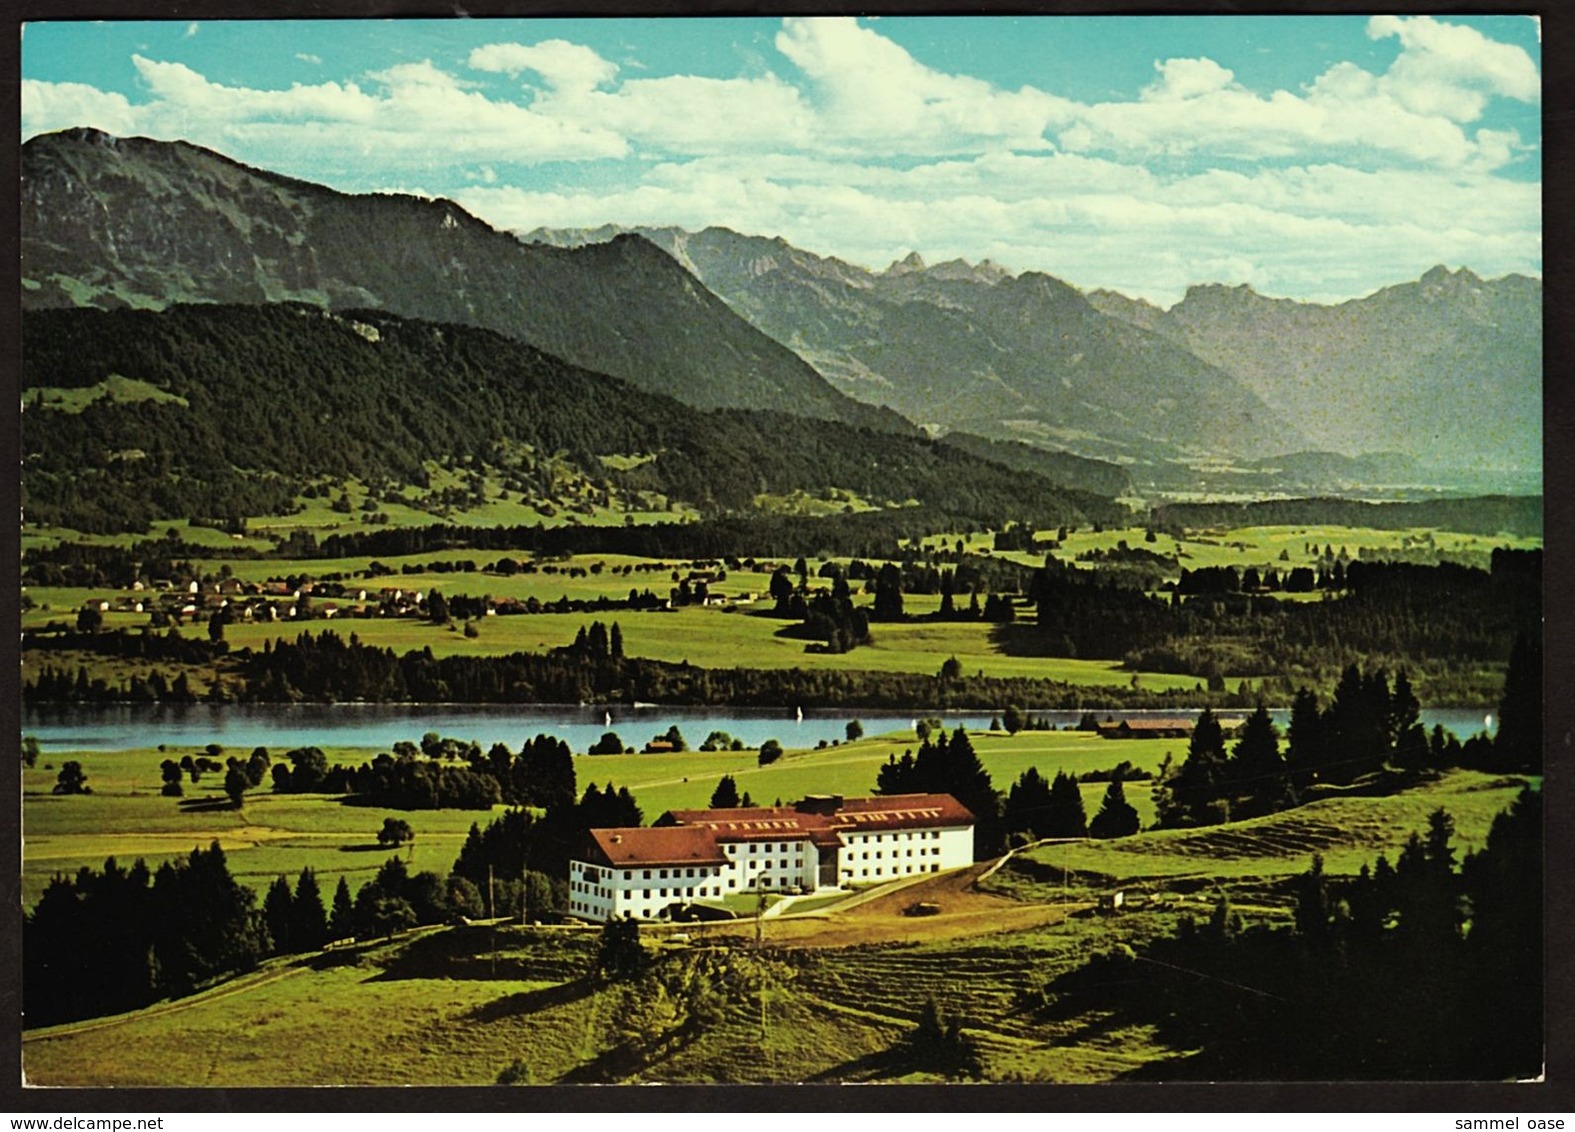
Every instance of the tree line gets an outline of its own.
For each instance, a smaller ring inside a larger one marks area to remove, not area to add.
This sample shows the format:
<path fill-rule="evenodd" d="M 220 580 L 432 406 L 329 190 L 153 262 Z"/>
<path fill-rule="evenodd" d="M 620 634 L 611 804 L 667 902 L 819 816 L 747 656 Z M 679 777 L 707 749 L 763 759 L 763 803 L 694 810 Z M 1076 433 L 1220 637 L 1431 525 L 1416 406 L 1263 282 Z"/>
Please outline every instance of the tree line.
<path fill-rule="evenodd" d="M 1388 530 L 1427 528 L 1490 536 L 1506 533 L 1519 537 L 1541 537 L 1543 533 L 1543 497 L 1493 495 L 1469 498 L 1377 503 L 1330 497 L 1264 500 L 1239 503 L 1169 503 L 1152 509 L 1149 522 L 1155 529 L 1178 535 L 1188 529 L 1235 529 L 1258 526 L 1318 526 L 1327 525 Z"/>
<path fill-rule="evenodd" d="M 1040 1018 L 1069 1019 L 1091 1008 L 1121 1024 L 1156 1026 L 1159 1040 L 1173 1048 L 1199 1050 L 1181 1066 L 1188 1077 L 1241 1079 L 1492 1080 L 1535 1077 L 1543 1070 L 1543 866 L 1541 793 L 1527 789 L 1494 821 L 1483 849 L 1457 861 L 1452 818 L 1442 808 L 1430 816 L 1426 833 L 1413 832 L 1393 866 L 1383 855 L 1353 878 L 1329 877 L 1319 856 L 1293 885 L 1294 926 L 1248 926 L 1222 891 L 1206 923 L 1183 917 L 1175 934 L 1134 949 L 1124 946 L 1103 952 L 1082 967 L 1047 982 L 1034 1004 Z"/>
<path fill-rule="evenodd" d="M 1211 710 L 1203 710 L 1189 738 L 1187 755 L 1179 765 L 1163 765 L 1153 792 L 1159 829 L 1208 825 L 1280 811 L 1365 780 L 1389 790 L 1422 776 L 1461 766 L 1498 774 L 1540 774 L 1542 770 L 1541 731 L 1541 656 L 1533 637 L 1521 637 L 1512 651 L 1498 710 L 1511 724 L 1493 739 L 1482 733 L 1462 741 L 1437 725 L 1429 735 L 1420 723 L 1420 704 L 1403 669 L 1391 683 L 1384 669 L 1349 665 L 1326 706 L 1311 689 L 1299 689 L 1293 702 L 1287 740 L 1282 751 L 1280 733 L 1261 703 L 1246 721 L 1229 751 L 1223 730 Z"/>

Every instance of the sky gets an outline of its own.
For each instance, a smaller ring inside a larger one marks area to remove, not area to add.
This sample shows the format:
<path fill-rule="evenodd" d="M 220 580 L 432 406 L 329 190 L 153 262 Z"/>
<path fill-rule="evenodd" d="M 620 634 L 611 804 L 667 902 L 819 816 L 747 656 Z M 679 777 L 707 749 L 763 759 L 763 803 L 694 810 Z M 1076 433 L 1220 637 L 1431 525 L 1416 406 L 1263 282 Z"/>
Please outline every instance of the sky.
<path fill-rule="evenodd" d="M 243 162 L 351 192 L 393 191 L 451 198 L 496 228 L 662 225 L 732 227 L 878 270 L 916 250 L 929 262 L 991 259 L 1015 271 L 1044 271 L 1083 289 L 1108 288 L 1169 307 L 1194 283 L 1249 284 L 1262 294 L 1333 303 L 1415 278 L 1438 263 L 1488 276 L 1541 273 L 1541 28 L 1530 16 L 1179 16 L 38 22 L 22 29 L 21 137 L 74 126 L 200 144 Z"/>

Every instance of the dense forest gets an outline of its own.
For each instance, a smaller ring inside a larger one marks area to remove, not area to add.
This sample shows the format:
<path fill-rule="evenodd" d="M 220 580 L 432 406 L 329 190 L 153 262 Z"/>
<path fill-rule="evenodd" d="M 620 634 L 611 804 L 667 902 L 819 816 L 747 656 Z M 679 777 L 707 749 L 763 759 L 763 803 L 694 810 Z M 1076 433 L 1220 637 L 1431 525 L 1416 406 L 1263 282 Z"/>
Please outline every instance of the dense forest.
<path fill-rule="evenodd" d="M 1276 525 L 1334 525 L 1387 530 L 1431 528 L 1490 536 L 1505 533 L 1520 537 L 1541 537 L 1543 533 L 1543 501 L 1541 496 L 1483 496 L 1471 498 L 1379 503 L 1337 498 L 1278 499 L 1239 503 L 1170 503 L 1152 509 L 1151 522 L 1154 528 L 1176 533 L 1207 528 L 1229 529 Z"/>
<path fill-rule="evenodd" d="M 983 522 L 1029 517 L 1042 525 L 1107 516 L 1114 505 L 1089 493 L 1067 491 L 1035 472 L 1013 470 L 930 440 L 764 411 L 702 411 L 585 370 L 489 331 L 403 320 L 380 312 L 329 314 L 314 308 L 280 304 L 264 307 L 182 306 L 163 312 L 68 310 L 35 312 L 24 322 L 26 504 L 31 520 L 89 531 L 143 531 L 157 518 L 187 517 L 238 523 L 248 515 L 285 513 L 313 482 L 356 479 L 385 491 L 429 483 L 432 462 L 495 471 L 528 489 L 543 459 L 565 459 L 605 493 L 654 491 L 716 515 L 752 509 L 757 494 L 842 489 L 879 506 L 916 503 Z M 97 396 L 76 412 L 50 406 L 44 392 L 107 390 L 111 378 L 138 383 L 144 397 Z M 623 457 L 629 468 L 607 467 L 601 457 Z"/>

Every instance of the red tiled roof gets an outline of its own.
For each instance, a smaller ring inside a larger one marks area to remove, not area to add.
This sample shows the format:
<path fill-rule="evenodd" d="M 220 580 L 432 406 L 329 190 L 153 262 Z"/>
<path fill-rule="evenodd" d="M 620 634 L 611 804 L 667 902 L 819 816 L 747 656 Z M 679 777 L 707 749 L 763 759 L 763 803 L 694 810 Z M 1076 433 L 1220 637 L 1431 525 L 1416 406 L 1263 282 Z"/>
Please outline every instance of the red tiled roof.
<path fill-rule="evenodd" d="M 609 868 L 656 865 L 726 865 L 727 858 L 718 846 L 714 832 L 700 827 L 670 826 L 614 829 L 594 829 L 589 832 L 588 858 Z"/>
<path fill-rule="evenodd" d="M 763 807 L 670 811 L 658 821 L 664 826 L 712 829 L 719 841 L 753 842 L 808 837 L 818 845 L 837 844 L 839 831 L 922 828 L 973 824 L 974 815 L 948 794 L 921 794 L 844 799 L 833 813 L 806 812 L 796 807 Z"/>
<path fill-rule="evenodd" d="M 670 811 L 662 817 L 661 824 L 682 827 L 697 827 L 712 830 L 720 840 L 748 842 L 796 838 L 825 825 L 825 819 L 821 815 L 803 814 L 790 807 L 749 807 L 736 808 Z"/>

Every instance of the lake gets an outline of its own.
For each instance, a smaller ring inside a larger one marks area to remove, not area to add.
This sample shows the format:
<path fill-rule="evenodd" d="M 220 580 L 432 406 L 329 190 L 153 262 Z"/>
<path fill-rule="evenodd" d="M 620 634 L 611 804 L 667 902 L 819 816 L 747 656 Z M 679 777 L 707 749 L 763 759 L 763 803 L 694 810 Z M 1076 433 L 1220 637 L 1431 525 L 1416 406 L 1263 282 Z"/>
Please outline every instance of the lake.
<path fill-rule="evenodd" d="M 597 707 L 570 705 L 342 705 L 82 705 L 23 708 L 22 731 L 36 738 L 44 751 L 125 749 L 135 747 L 199 748 L 215 742 L 232 752 L 264 747 L 276 752 L 306 746 L 390 749 L 401 740 L 418 741 L 427 732 L 478 743 L 485 749 L 499 741 L 513 750 L 540 732 L 564 738 L 575 752 L 582 752 L 608 730 L 616 731 L 625 745 L 638 748 L 676 724 L 691 747 L 698 747 L 713 730 L 723 730 L 752 748 L 773 737 L 788 748 L 806 748 L 846 738 L 847 722 L 860 719 L 867 735 L 910 730 L 921 713 L 832 709 L 773 709 L 681 707 L 657 705 Z M 1481 709 L 1423 709 L 1422 721 L 1429 731 L 1436 723 L 1464 738 L 1484 729 L 1496 730 L 1496 717 Z M 971 731 L 987 729 L 995 712 L 952 712 L 939 715 L 948 729 L 960 725 Z M 1178 717 L 1197 714 L 1174 711 L 1099 712 L 1100 718 Z M 1060 728 L 1076 724 L 1082 715 L 1076 711 L 1032 712 Z M 1283 731 L 1289 711 L 1271 712 Z"/>

